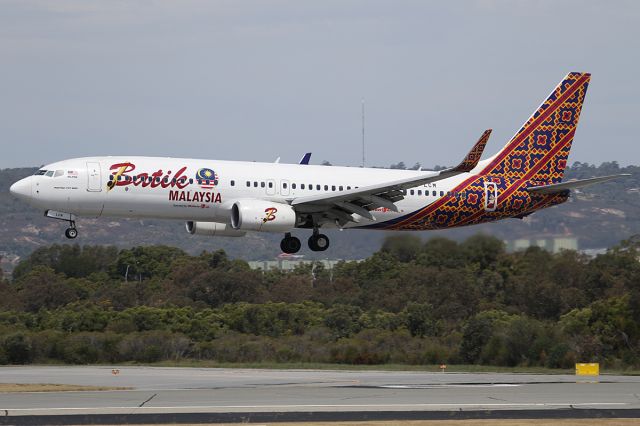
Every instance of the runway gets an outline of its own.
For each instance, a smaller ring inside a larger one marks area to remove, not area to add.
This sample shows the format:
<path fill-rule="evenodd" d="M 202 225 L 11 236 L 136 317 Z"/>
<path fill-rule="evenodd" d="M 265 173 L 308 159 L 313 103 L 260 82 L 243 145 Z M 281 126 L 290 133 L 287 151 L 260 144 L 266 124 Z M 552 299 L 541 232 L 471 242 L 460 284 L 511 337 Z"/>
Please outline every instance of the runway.
<path fill-rule="evenodd" d="M 617 413 L 623 417 L 640 417 L 640 377 L 604 375 L 596 382 L 577 382 L 574 375 L 499 374 L 368 371 L 281 370 L 126 367 L 25 367 L 0 367 L 0 383 L 50 383 L 132 388 L 128 390 L 107 391 L 0 393 L 0 424 L 12 421 L 24 423 L 46 415 L 55 424 L 55 418 L 115 418 L 110 416 L 134 416 L 191 421 L 202 419 L 229 421 L 236 419 L 264 421 L 269 414 L 275 419 L 309 418 L 310 413 L 317 413 L 315 418 L 367 418 L 408 418 L 408 413 L 413 413 L 411 418 L 435 418 L 444 413 L 451 419 L 451 414 L 486 416 L 488 412 L 500 417 L 515 413 L 531 412 L 537 417 L 554 415 L 597 416 L 601 413 Z M 120 370 L 118 375 L 111 374 L 114 368 Z"/>

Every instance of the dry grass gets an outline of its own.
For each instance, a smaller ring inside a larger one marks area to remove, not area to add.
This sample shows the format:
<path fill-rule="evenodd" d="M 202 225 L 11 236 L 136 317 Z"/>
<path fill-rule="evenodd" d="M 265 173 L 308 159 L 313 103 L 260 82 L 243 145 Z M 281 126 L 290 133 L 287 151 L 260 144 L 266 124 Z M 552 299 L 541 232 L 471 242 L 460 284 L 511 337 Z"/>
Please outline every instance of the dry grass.
<path fill-rule="evenodd" d="M 353 422 L 338 422 L 334 423 L 328 422 L 288 423 L 268 423 L 267 426 L 291 426 L 295 425 L 304 426 L 333 426 L 337 425 L 354 426 L 461 426 L 490 426 L 494 425 L 503 426 L 591 426 L 623 426 L 640 425 L 640 419 L 578 419 L 574 420 L 568 419 L 564 420 L 554 419 L 536 419 L 514 420 L 501 420 L 494 419 L 490 420 L 443 420 L 407 421 Z"/>
<path fill-rule="evenodd" d="M 4 383 L 0 383 L 0 393 L 34 392 L 60 392 L 83 391 L 101 391 L 122 390 L 126 390 L 131 388 L 121 387 L 89 386 L 62 384 L 26 384 Z"/>

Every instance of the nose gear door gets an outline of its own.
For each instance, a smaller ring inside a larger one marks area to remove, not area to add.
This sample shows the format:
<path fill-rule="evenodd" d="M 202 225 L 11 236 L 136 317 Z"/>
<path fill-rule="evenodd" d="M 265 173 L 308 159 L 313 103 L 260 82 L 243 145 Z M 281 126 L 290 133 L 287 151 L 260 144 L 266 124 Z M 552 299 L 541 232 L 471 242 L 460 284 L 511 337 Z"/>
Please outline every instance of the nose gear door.
<path fill-rule="evenodd" d="M 495 211 L 497 207 L 498 201 L 498 197 L 497 184 L 492 182 L 484 182 L 485 191 L 485 195 L 484 204 L 485 211 L 490 212 Z"/>
<path fill-rule="evenodd" d="M 86 162 L 87 170 L 88 182 L 87 191 L 92 192 L 98 192 L 102 191 L 101 177 L 101 173 L 100 164 L 97 162 Z"/>

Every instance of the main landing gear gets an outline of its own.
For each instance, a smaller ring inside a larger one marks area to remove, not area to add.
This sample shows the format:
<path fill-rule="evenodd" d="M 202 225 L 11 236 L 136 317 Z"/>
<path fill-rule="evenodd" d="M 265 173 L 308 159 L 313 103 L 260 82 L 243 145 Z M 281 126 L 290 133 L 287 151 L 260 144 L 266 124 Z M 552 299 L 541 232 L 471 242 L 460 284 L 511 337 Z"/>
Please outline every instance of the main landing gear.
<path fill-rule="evenodd" d="M 285 237 L 281 240 L 280 247 L 283 252 L 288 254 L 292 254 L 296 253 L 300 250 L 301 246 L 301 242 L 298 238 L 293 236 L 289 233 L 285 233 Z"/>
<path fill-rule="evenodd" d="M 309 248 L 313 251 L 324 251 L 328 249 L 329 245 L 329 240 L 327 236 L 323 234 L 319 234 L 316 230 L 314 233 L 308 240 L 308 244 Z"/>
<path fill-rule="evenodd" d="M 314 233 L 308 240 L 308 246 L 313 251 L 325 251 L 329 246 L 329 238 L 325 235 L 319 233 L 317 229 L 314 229 Z M 280 247 L 283 252 L 289 254 L 297 253 L 301 248 L 301 244 L 300 240 L 289 233 L 286 233 L 284 238 L 281 240 Z"/>

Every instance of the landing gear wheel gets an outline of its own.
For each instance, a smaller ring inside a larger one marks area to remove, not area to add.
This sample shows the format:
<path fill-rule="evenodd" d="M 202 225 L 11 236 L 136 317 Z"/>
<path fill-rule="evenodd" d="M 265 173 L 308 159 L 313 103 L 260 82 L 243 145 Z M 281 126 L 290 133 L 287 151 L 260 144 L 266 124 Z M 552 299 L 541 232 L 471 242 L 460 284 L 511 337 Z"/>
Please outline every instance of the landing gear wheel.
<path fill-rule="evenodd" d="M 286 237 L 281 240 L 280 247 L 283 252 L 288 254 L 292 254 L 296 253 L 300 250 L 301 246 L 300 240 L 296 237 L 291 236 L 289 233 L 284 236 Z"/>
<path fill-rule="evenodd" d="M 78 233 L 77 229 L 72 227 L 67 229 L 66 228 L 65 235 L 68 239 L 74 239 L 77 237 Z"/>
<path fill-rule="evenodd" d="M 328 249 L 329 245 L 329 240 L 327 236 L 323 234 L 317 234 L 311 236 L 308 241 L 309 248 L 313 251 L 324 251 Z"/>

